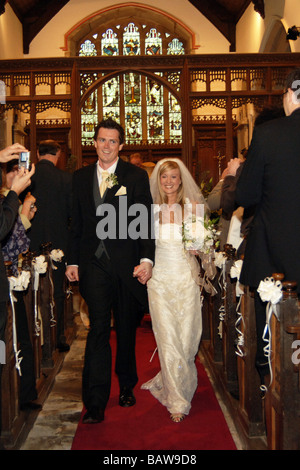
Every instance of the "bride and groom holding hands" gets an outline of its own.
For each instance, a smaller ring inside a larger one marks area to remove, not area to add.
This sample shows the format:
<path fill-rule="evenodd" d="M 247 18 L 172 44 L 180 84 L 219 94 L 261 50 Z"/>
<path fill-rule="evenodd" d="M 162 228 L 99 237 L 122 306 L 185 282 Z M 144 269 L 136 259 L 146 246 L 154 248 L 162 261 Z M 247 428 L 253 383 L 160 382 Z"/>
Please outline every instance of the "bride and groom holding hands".
<path fill-rule="evenodd" d="M 194 255 L 184 253 L 182 241 L 175 233 L 182 229 L 177 212 L 182 210 L 187 197 L 192 201 L 204 204 L 204 198 L 184 164 L 178 159 L 165 159 L 158 162 L 149 180 L 147 172 L 123 160 L 118 156 L 124 144 L 124 129 L 112 119 L 101 121 L 95 130 L 94 144 L 98 157 L 97 163 L 77 170 L 73 177 L 73 207 L 67 269 L 65 274 L 70 281 L 79 281 L 80 292 L 89 307 L 90 328 L 87 339 L 82 380 L 82 397 L 86 412 L 83 417 L 83 423 L 98 423 L 102 421 L 110 393 L 112 362 L 109 339 L 111 314 L 113 310 L 117 341 L 117 351 L 115 369 L 120 385 L 119 406 L 127 407 L 135 405 L 134 388 L 138 381 L 135 354 L 135 342 L 136 328 L 143 313 L 148 311 L 148 299 L 153 328 L 156 338 L 161 368 L 159 374 L 141 387 L 149 390 L 168 410 L 173 421 L 178 423 L 189 413 L 191 400 L 197 387 L 197 374 L 194 359 L 198 350 L 202 327 L 200 290 L 192 275 L 189 258 Z M 116 233 L 124 232 L 122 221 L 127 224 L 126 230 L 134 220 L 131 209 L 140 205 L 146 208 L 148 234 L 141 237 L 108 237 L 99 240 L 96 230 L 100 217 L 97 208 L 104 203 L 113 206 L 116 216 Z M 153 236 L 152 213 L 153 203 L 171 209 L 167 223 L 164 217 L 159 225 L 160 229 L 155 241 Z M 124 219 L 120 213 L 120 198 L 125 194 L 127 198 L 128 216 Z M 166 338 L 172 338 L 172 347 L 167 343 Z M 171 236 L 164 237 L 166 228 Z M 109 172 L 102 176 L 103 171 Z"/>

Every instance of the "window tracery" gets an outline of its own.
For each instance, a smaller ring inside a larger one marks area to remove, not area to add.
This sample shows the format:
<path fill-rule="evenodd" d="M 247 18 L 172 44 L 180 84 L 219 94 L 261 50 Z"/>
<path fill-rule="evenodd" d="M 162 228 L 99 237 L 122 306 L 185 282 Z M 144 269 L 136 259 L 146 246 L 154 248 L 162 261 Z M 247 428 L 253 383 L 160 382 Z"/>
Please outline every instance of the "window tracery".
<path fill-rule="evenodd" d="M 106 81 L 98 88 L 90 94 L 81 110 L 82 134 L 82 145 L 87 146 L 93 145 L 93 135 L 91 130 L 100 119 L 112 117 L 125 126 L 127 144 L 139 144 L 146 141 L 150 143 L 162 143 L 167 140 L 176 143 L 181 143 L 181 107 L 175 97 L 165 88 L 161 82 L 146 76 L 133 72 L 121 74 Z M 115 57 L 121 55 L 126 56 L 149 55 L 181 55 L 185 53 L 184 42 L 170 31 L 156 25 L 132 21 L 128 23 L 105 25 L 105 32 L 100 29 L 91 31 L 79 44 L 78 55 L 87 57 L 100 55 Z M 178 90 L 180 89 L 180 72 L 160 76 L 167 80 Z M 81 92 L 84 93 L 96 78 L 85 74 L 81 78 Z"/>

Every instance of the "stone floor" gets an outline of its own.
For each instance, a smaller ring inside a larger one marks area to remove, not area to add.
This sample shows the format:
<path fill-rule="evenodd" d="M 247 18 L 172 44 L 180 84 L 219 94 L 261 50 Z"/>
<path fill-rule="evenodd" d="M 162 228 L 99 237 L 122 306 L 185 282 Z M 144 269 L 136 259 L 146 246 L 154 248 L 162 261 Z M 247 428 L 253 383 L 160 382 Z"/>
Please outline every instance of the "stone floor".
<path fill-rule="evenodd" d="M 21 446 L 19 450 L 70 450 L 80 417 L 82 409 L 81 392 L 81 378 L 85 344 L 87 331 L 78 317 L 78 324 L 77 335 L 73 342 L 70 350 L 65 356 L 62 368 L 56 377 L 54 385 L 48 397 L 43 405 L 43 409 L 39 413 L 36 420 L 25 441 Z"/>
<path fill-rule="evenodd" d="M 62 368 L 56 377 L 54 385 L 37 417 L 27 435 L 23 438 L 23 442 L 20 446 L 19 450 L 70 450 L 72 445 L 73 438 L 80 418 L 82 409 L 81 392 L 81 378 L 85 344 L 87 331 L 78 315 L 76 319 L 78 325 L 77 334 L 72 344 L 70 351 L 66 354 Z M 238 450 L 242 450 L 242 446 L 238 434 L 226 408 L 216 393 L 221 407 Z"/>

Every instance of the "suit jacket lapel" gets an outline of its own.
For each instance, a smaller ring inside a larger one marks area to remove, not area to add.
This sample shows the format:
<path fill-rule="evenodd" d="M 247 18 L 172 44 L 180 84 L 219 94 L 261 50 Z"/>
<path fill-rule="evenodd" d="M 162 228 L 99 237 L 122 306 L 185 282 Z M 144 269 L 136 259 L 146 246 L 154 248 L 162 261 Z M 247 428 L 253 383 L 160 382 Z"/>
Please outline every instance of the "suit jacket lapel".
<path fill-rule="evenodd" d="M 122 184 L 123 176 L 123 162 L 121 158 L 119 156 L 119 160 L 115 171 L 115 174 L 117 178 L 118 183 L 111 188 L 108 188 L 105 193 L 102 199 L 102 202 L 107 202 L 111 200 L 115 195 L 116 193 L 120 188 Z M 100 198 L 100 193 L 99 196 Z"/>

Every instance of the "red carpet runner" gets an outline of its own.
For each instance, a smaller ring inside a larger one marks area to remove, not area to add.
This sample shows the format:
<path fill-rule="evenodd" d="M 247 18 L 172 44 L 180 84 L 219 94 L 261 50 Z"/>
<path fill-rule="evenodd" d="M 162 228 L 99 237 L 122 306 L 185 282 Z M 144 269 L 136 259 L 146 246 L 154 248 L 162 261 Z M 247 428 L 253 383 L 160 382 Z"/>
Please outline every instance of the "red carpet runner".
<path fill-rule="evenodd" d="M 159 362 L 157 352 L 151 363 L 149 361 L 156 346 L 151 329 L 150 323 L 144 322 L 142 326 L 138 328 L 136 350 L 139 381 L 134 390 L 137 402 L 133 408 L 123 408 L 118 405 L 118 399 L 119 389 L 117 379 L 113 374 L 111 396 L 105 414 L 105 419 L 102 423 L 90 425 L 79 423 L 73 442 L 72 450 L 203 450 L 235 450 L 236 447 L 228 429 L 227 425 L 204 368 L 197 358 L 198 378 L 198 387 L 193 399 L 190 414 L 180 423 L 174 423 L 170 420 L 168 411 L 148 391 L 140 389 L 141 384 L 154 376 L 159 369 Z M 115 353 L 115 333 L 112 329 L 111 341 L 113 357 Z"/>

